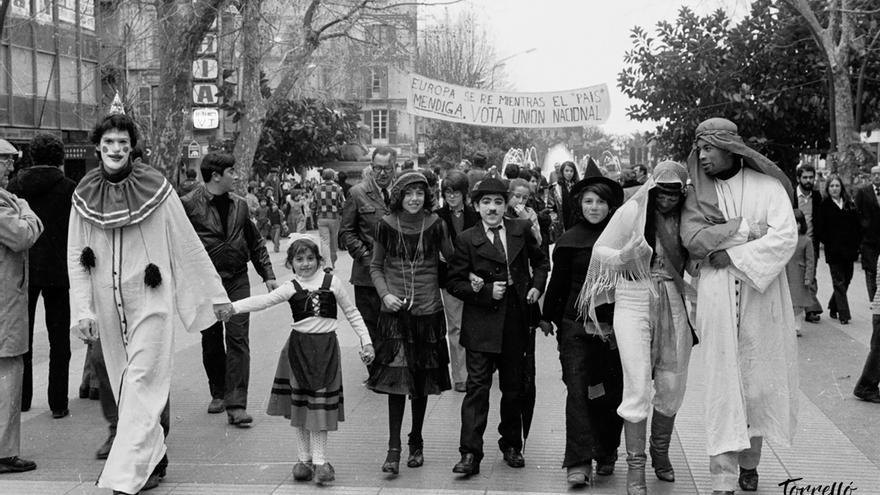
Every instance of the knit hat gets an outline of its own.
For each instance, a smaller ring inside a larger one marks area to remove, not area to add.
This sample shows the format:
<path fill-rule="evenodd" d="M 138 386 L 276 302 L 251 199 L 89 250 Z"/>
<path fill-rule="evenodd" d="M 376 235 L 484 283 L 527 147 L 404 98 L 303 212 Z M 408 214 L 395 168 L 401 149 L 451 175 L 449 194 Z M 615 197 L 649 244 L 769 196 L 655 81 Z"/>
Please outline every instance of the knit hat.
<path fill-rule="evenodd" d="M 427 194 L 428 189 L 428 181 L 424 174 L 417 170 L 408 170 L 399 175 L 392 185 L 389 191 L 389 204 L 394 205 L 399 204 L 400 200 L 404 193 L 407 187 L 416 184 L 422 184 Z"/>

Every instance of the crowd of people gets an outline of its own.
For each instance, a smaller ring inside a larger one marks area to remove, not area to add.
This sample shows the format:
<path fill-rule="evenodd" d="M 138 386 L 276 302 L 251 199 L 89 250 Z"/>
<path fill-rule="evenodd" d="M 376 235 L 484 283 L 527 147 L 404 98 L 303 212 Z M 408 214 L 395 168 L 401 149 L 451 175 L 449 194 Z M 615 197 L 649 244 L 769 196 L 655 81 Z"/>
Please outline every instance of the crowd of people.
<path fill-rule="evenodd" d="M 429 398 L 445 392 L 463 393 L 457 474 L 470 477 L 480 472 L 493 376 L 497 370 L 501 397 L 497 444 L 508 467 L 525 467 L 523 448 L 535 400 L 535 334 L 555 335 L 566 390 L 563 465 L 570 486 L 585 486 L 593 476 L 613 476 L 623 432 L 627 495 L 645 494 L 648 455 L 658 480 L 675 482 L 669 451 L 676 415 L 684 400 L 693 345 L 703 347 L 706 436 L 713 494 L 756 491 L 763 442 L 789 446 L 796 429 L 798 382 L 796 344 L 802 321 L 816 321 L 824 310 L 816 297 L 816 269 L 822 244 L 833 284 L 828 313 L 845 325 L 853 319 L 847 293 L 857 259 L 861 258 L 874 311 L 871 349 L 853 395 L 880 404 L 880 296 L 875 296 L 880 229 L 880 166 L 871 169 L 871 183 L 851 195 L 839 176 L 828 177 L 824 195 L 814 189 L 816 170 L 800 166 L 795 187 L 773 162 L 744 144 L 734 123 L 717 117 L 699 124 L 687 164 L 667 160 L 623 183 L 605 176 L 592 160 L 581 171 L 572 161 L 561 164 L 550 181 L 521 161 L 491 165 L 482 154 L 448 169 L 421 170 L 406 162 L 401 171 L 394 148 L 377 147 L 363 178 L 351 187 L 329 168 L 307 190 L 290 183 L 284 196 L 253 187 L 245 198 L 232 194 L 239 179 L 231 154 L 209 152 L 179 197 L 164 176 L 137 157 L 139 132 L 131 117 L 113 112 L 98 123 L 91 136 L 101 163 L 77 184 L 63 177 L 63 144 L 51 135 L 37 135 L 30 148 L 33 164 L 5 183 L 15 149 L 0 139 L 0 246 L 3 298 L 0 334 L 0 473 L 29 471 L 37 465 L 20 457 L 20 414 L 32 404 L 33 317 L 38 296 L 43 295 L 50 344 L 49 403 L 54 419 L 68 416 L 69 332 L 86 342 L 110 434 L 96 456 L 107 461 L 96 484 L 122 495 L 156 488 L 167 472 L 173 333 L 181 322 L 186 331 L 200 332 L 211 414 L 225 413 L 229 425 L 248 429 L 254 420 L 247 410 L 250 365 L 248 313 L 287 303 L 291 308 L 290 335 L 280 348 L 267 414 L 287 418 L 297 434 L 293 480 L 329 483 L 336 477 L 327 455 L 328 436 L 345 418 L 338 325 L 339 308 L 357 336 L 370 390 L 387 397 L 388 442 L 381 472 L 399 475 L 406 402 L 412 408 L 405 466 L 416 469 L 426 463 L 424 428 Z M 266 245 L 271 240 L 277 253 L 289 233 L 285 264 L 293 276 L 276 277 Z M 341 248 L 354 260 L 347 283 L 333 273 Z M 266 294 L 250 295 L 249 263 L 266 284 Z M 319 231 L 318 241 L 301 233 L 310 228 Z"/>

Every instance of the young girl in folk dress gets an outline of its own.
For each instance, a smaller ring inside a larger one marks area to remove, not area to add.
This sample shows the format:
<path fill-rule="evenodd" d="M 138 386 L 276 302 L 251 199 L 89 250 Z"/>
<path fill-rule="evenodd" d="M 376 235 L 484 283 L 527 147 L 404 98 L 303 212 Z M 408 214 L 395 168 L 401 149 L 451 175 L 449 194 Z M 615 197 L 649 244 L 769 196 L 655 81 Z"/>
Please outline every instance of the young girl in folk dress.
<path fill-rule="evenodd" d="M 377 226 L 370 269 L 371 276 L 382 303 L 375 339 L 377 360 L 371 368 L 367 386 L 375 392 L 388 394 L 389 418 L 389 433 L 388 452 L 381 471 L 398 474 L 401 446 L 400 432 L 407 394 L 412 399 L 412 428 L 409 438 L 409 455 L 407 466 L 414 469 L 424 463 L 422 431 L 428 396 L 451 388 L 448 366 L 449 359 L 446 338 L 445 314 L 441 300 L 438 270 L 441 250 L 447 260 L 451 254 L 451 246 L 444 222 L 431 210 L 432 200 L 426 177 L 417 171 L 401 174 L 390 190 L 391 213 L 382 218 Z"/>
<path fill-rule="evenodd" d="M 281 351 L 270 399 L 267 414 L 288 418 L 295 429 L 299 460 L 293 467 L 293 478 L 298 481 L 307 481 L 315 477 L 320 484 L 336 479 L 334 469 L 327 460 L 325 455 L 327 432 L 337 430 L 337 423 L 344 420 L 342 389 L 342 375 L 337 337 L 337 304 L 361 340 L 361 358 L 367 365 L 373 361 L 374 353 L 368 331 L 359 312 L 339 278 L 318 269 L 322 260 L 316 243 L 307 238 L 298 238 L 288 247 L 286 265 L 294 271 L 294 278 L 268 294 L 249 297 L 235 302 L 232 313 L 259 311 L 286 302 L 290 304 L 293 320 L 290 336 Z"/>

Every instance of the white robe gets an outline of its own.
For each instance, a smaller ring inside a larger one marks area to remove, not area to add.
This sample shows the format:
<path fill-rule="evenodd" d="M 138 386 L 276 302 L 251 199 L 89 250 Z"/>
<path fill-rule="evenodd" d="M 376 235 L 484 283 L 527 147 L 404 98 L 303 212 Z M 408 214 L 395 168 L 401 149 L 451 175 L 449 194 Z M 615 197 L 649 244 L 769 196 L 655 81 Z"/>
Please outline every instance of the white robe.
<path fill-rule="evenodd" d="M 750 437 L 761 436 L 778 445 L 790 445 L 796 426 L 798 382 L 797 373 L 797 352 L 793 313 L 785 268 L 794 251 L 797 240 L 797 228 L 786 192 L 775 178 L 746 168 L 727 181 L 715 180 L 719 206 L 726 219 L 743 217 L 741 228 L 722 245 L 730 257 L 732 266 L 717 271 L 705 260 L 700 269 L 696 318 L 705 359 L 707 394 L 706 409 L 707 447 L 709 456 L 750 448 Z M 760 222 L 768 224 L 767 234 L 758 239 L 748 242 L 748 222 Z"/>
<path fill-rule="evenodd" d="M 68 267 L 70 279 L 71 321 L 75 323 L 87 318 L 96 320 L 110 382 L 119 410 L 117 435 L 98 482 L 99 486 L 134 494 L 141 489 L 167 449 L 159 419 L 168 398 L 171 384 L 174 329 L 182 324 L 187 331 L 200 331 L 214 323 L 213 305 L 230 301 L 202 244 L 186 216 L 178 197 L 172 193 L 161 205 L 139 224 L 105 230 L 85 221 L 76 209 L 72 209 L 69 222 Z M 144 283 L 144 271 L 149 262 L 158 265 L 162 278 L 161 285 L 152 289 Z M 88 246 L 95 252 L 95 265 L 89 273 L 80 263 L 81 250 Z"/>

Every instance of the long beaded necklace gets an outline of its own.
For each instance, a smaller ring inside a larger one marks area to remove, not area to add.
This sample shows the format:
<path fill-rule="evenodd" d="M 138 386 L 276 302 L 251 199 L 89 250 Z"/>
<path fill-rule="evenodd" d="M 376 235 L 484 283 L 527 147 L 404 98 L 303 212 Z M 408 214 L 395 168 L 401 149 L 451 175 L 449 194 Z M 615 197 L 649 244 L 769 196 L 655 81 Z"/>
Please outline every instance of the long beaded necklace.
<path fill-rule="evenodd" d="M 426 217 L 423 213 L 422 220 L 422 224 L 419 233 L 418 242 L 412 257 L 410 257 L 405 236 L 401 226 L 399 216 L 396 217 L 399 240 L 403 247 L 404 255 L 401 260 L 401 265 L 402 277 L 404 288 L 404 297 L 403 304 L 407 305 L 407 310 L 410 310 L 413 306 L 415 294 L 415 265 L 424 258 L 423 241 Z M 409 264 L 410 271 L 409 273 L 410 279 L 408 288 L 407 277 L 406 264 Z"/>

